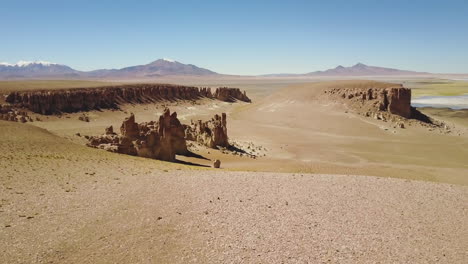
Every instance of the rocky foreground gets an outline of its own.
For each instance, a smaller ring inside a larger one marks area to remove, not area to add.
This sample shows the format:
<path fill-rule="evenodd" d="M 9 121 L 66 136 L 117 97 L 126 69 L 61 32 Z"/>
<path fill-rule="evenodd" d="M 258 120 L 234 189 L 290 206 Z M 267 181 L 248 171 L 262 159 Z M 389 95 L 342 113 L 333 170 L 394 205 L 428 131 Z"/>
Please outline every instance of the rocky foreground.
<path fill-rule="evenodd" d="M 468 190 L 467 186 L 414 180 L 441 181 L 466 184 L 466 137 L 436 134 L 410 126 L 393 133 L 380 127 L 391 122 L 367 119 L 329 102 L 310 98 L 310 92 L 318 86 L 312 85 L 284 91 L 256 107 L 251 107 L 229 120 L 229 132 L 234 141 L 246 134 L 249 140 L 268 148 L 268 157 L 256 159 L 242 159 L 256 164 L 263 163 L 262 172 L 215 170 L 112 153 L 84 146 L 84 139 L 75 135 L 77 127 L 84 127 L 80 134 L 99 133 L 108 124 L 120 125 L 125 112 L 107 111 L 94 113 L 89 123 L 73 119 L 51 117 L 54 121 L 34 122 L 33 125 L 43 125 L 47 130 L 28 124 L 0 121 L 0 263 L 466 263 Z M 124 132 L 107 129 L 104 136 L 121 137 L 123 133 L 132 135 L 132 146 L 143 145 L 146 133 L 159 127 L 157 120 L 140 128 L 141 123 L 127 121 Z M 230 160 L 224 154 L 221 159 L 225 168 L 239 169 L 241 157 Z M 191 123 L 186 135 L 212 127 L 201 121 Z M 211 137 L 195 135 L 192 139 L 209 144 Z M 70 124 L 69 135 L 57 136 Z M 406 179 L 384 178 L 357 175 L 379 175 Z M 375 113 L 394 115 L 386 108 Z M 224 124 L 222 115 L 212 119 L 219 123 Z M 147 121 L 154 117 L 154 109 L 150 109 Z M 75 144 L 70 141 L 71 137 L 83 140 Z M 288 173 L 275 173 L 283 168 L 290 169 Z M 211 150 L 210 159 L 220 157 Z M 217 107 L 208 116 L 221 111 Z M 95 125 L 97 130 L 84 130 Z M 143 116 L 144 112 L 137 112 L 137 117 Z"/>
<path fill-rule="evenodd" d="M 364 176 L 262 173 L 197 170 L 189 170 L 184 166 L 104 152 L 67 144 L 44 131 L 30 131 L 27 141 L 15 141 L 12 133 L 23 134 L 15 128 L 5 127 L 0 121 L 1 129 L 8 133 L 0 147 L 30 148 L 29 152 L 12 155 L 5 151 L 0 152 L 1 179 L 0 192 L 0 263 L 268 263 L 466 263 L 468 189 L 464 186 Z M 19 123 L 7 123 L 17 127 Z"/>

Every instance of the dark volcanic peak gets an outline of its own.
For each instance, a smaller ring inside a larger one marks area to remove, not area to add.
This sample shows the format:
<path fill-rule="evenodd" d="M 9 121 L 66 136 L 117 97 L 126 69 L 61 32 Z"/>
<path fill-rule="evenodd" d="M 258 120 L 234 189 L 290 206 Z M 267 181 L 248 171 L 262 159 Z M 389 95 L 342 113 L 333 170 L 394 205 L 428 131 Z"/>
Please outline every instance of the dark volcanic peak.
<path fill-rule="evenodd" d="M 324 71 L 318 71 L 305 74 L 311 76 L 377 76 L 400 75 L 425 75 L 430 73 L 401 70 L 391 68 L 387 68 L 374 66 L 369 66 L 362 63 L 358 63 L 350 67 L 344 67 L 340 65 L 333 69 L 329 69 Z"/>
<path fill-rule="evenodd" d="M 167 59 L 159 59 L 148 64 L 143 65 L 139 65 L 127 67 L 121 69 L 113 70 L 100 70 L 89 72 L 87 76 L 94 77 L 110 77 L 121 78 L 144 77 L 156 77 L 160 76 L 181 75 L 204 76 L 211 75 L 215 75 L 218 73 L 190 64 L 184 64 L 173 60 Z"/>

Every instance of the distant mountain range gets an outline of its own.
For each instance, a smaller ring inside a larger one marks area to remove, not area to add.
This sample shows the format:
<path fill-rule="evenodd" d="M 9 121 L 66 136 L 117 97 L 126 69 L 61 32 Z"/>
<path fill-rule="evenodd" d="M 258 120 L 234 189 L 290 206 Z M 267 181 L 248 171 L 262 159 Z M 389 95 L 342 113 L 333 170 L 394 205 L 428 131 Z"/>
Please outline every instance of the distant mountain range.
<path fill-rule="evenodd" d="M 324 71 L 319 71 L 308 73 L 305 75 L 316 76 L 375 76 L 396 75 L 413 75 L 430 74 L 426 72 L 421 72 L 401 70 L 397 69 L 380 67 L 374 66 L 370 66 L 360 63 L 358 63 L 350 67 L 344 67 L 340 65 L 333 69 L 329 69 Z"/>
<path fill-rule="evenodd" d="M 0 63 L 0 78 L 6 79 L 13 78 L 36 78 L 59 77 L 57 76 L 66 77 L 79 77 L 79 72 L 67 66 L 49 62 L 41 61 L 27 62 L 29 61 L 21 61 L 15 64 L 4 63 Z"/>
<path fill-rule="evenodd" d="M 154 78 L 168 76 L 224 76 L 213 71 L 190 64 L 185 64 L 168 59 L 159 59 L 148 64 L 127 67 L 120 69 L 103 69 L 85 72 L 76 70 L 68 66 L 50 62 L 40 61 L 29 62 L 25 61 L 21 61 L 15 64 L 4 63 L 0 63 L 0 79 L 44 79 L 48 78 L 55 79 L 59 78 L 70 79 L 123 79 Z M 430 73 L 403 70 L 365 65 L 366 64 L 359 63 L 353 66 L 347 67 L 339 66 L 335 68 L 322 71 L 318 71 L 302 74 L 277 74 L 261 75 L 264 77 L 312 77 L 329 76 L 333 77 L 344 76 L 369 76 L 430 75 Z"/>
<path fill-rule="evenodd" d="M 155 61 L 145 65 L 132 66 L 120 69 L 106 70 L 97 70 L 85 73 L 86 76 L 96 78 L 139 78 L 156 77 L 178 75 L 205 76 L 212 75 L 217 75 L 217 73 L 191 64 L 183 64 L 179 62 L 173 60 L 167 59 L 159 59 Z"/>
<path fill-rule="evenodd" d="M 381 67 L 373 66 L 369 66 L 362 63 L 358 63 L 349 67 L 345 67 L 340 65 L 335 68 L 322 71 L 318 71 L 302 74 L 273 74 L 265 75 L 263 76 L 278 77 L 291 77 L 322 76 L 324 77 L 329 76 L 337 77 L 356 76 L 389 76 L 396 75 L 394 76 L 405 75 L 428 75 L 431 73 L 423 72 L 409 71 L 390 68 Z"/>
<path fill-rule="evenodd" d="M 75 70 L 68 66 L 50 62 L 40 61 L 29 62 L 25 61 L 21 61 L 15 64 L 4 63 L 0 63 L 0 78 L 5 79 L 21 79 L 44 78 L 94 78 L 98 79 L 111 78 L 119 79 L 148 78 L 166 76 L 178 76 L 182 75 L 201 76 L 218 75 L 218 73 L 190 64 L 185 64 L 175 61 L 167 59 L 159 59 L 148 64 L 128 67 L 120 69 L 103 69 L 86 72 Z"/>

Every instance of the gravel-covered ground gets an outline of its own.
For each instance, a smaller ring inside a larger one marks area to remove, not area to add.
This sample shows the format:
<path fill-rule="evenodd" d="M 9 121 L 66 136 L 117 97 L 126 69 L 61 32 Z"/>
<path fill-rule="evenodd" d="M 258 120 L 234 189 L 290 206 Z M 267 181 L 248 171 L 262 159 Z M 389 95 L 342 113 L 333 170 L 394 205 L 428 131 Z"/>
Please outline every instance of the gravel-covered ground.
<path fill-rule="evenodd" d="M 101 166 L 88 166 L 77 171 L 68 162 L 38 169 L 38 175 L 29 175 L 30 186 L 19 185 L 3 180 L 0 193 L 2 204 L 0 216 L 0 263 L 316 263 L 327 262 L 340 263 L 466 263 L 468 239 L 468 187 L 447 184 L 362 176 L 260 173 L 201 170 L 188 171 L 178 168 L 157 169 L 137 166 L 148 161 L 132 158 L 123 163 L 125 156 L 118 155 L 115 163 L 105 155 L 100 161 Z M 40 176 L 47 172 L 69 172 L 67 177 L 44 182 Z M 27 170 L 26 166 L 17 170 L 25 177 Z M 15 177 L 8 169 L 7 175 Z"/>
<path fill-rule="evenodd" d="M 88 134 L 109 124 L 120 124 L 124 113 L 100 112 L 97 119 L 85 124 L 75 118 L 51 118 L 34 125 L 0 121 L 0 263 L 468 263 L 468 186 L 448 183 L 466 183 L 466 136 L 436 135 L 410 128 L 391 134 L 372 123 L 362 122 L 347 113 L 331 113 L 310 111 L 299 115 L 301 105 L 296 102 L 282 112 L 275 104 L 272 110 L 249 116 L 254 110 L 243 112 L 232 119 L 229 133 L 248 136 L 248 141 L 268 147 L 267 157 L 256 159 L 245 158 L 247 166 L 237 157 L 228 159 L 226 155 L 222 156 L 222 169 L 217 170 L 122 155 L 85 147 L 82 137 L 75 136 L 73 132 Z M 282 167 L 299 169 L 305 164 L 314 170 L 302 170 L 329 174 L 277 173 Z M 228 171 L 228 169 L 248 169 L 251 164 L 271 172 Z M 393 178 L 352 175 L 348 174 L 389 175 Z M 155 113 L 150 109 L 139 116 L 149 118 Z M 266 126 L 263 120 L 271 120 L 272 125 Z M 418 181 L 413 179 L 423 179 L 440 182 Z M 244 120 L 251 120 L 242 126 L 238 125 Z M 315 123 L 302 120 L 320 120 Z"/>

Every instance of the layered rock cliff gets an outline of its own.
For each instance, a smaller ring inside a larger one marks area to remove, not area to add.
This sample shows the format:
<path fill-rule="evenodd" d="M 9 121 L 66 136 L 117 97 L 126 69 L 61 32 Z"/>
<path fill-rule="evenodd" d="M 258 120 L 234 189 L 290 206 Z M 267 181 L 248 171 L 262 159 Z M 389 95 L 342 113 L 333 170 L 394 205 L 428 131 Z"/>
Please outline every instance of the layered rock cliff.
<path fill-rule="evenodd" d="M 251 101 L 247 96 L 245 91 L 242 92 L 239 88 L 220 87 L 215 90 L 214 97 L 219 100 L 228 102 L 232 102 L 238 100 L 246 102 L 251 102 Z"/>
<path fill-rule="evenodd" d="M 412 118 L 411 97 L 411 90 L 400 85 L 395 85 L 394 87 L 374 88 L 332 88 L 324 92 L 335 98 L 340 98 L 350 103 L 352 106 L 360 108 L 360 110 L 375 112 L 381 111 L 386 112 L 406 118 Z"/>
<path fill-rule="evenodd" d="M 128 103 L 147 103 L 164 100 L 174 101 L 175 100 L 197 100 L 203 98 L 211 98 L 230 102 L 236 100 L 251 102 L 244 91 L 243 93 L 237 88 L 217 88 L 213 94 L 210 88 L 201 88 L 189 86 L 185 86 L 164 84 L 134 84 L 130 85 L 123 85 L 81 89 L 55 90 L 39 91 L 17 92 L 13 92 L 7 95 L 5 100 L 14 106 L 28 109 L 34 112 L 47 115 L 64 112 L 75 112 L 102 109 L 108 109 L 117 108 L 119 104 Z"/>

